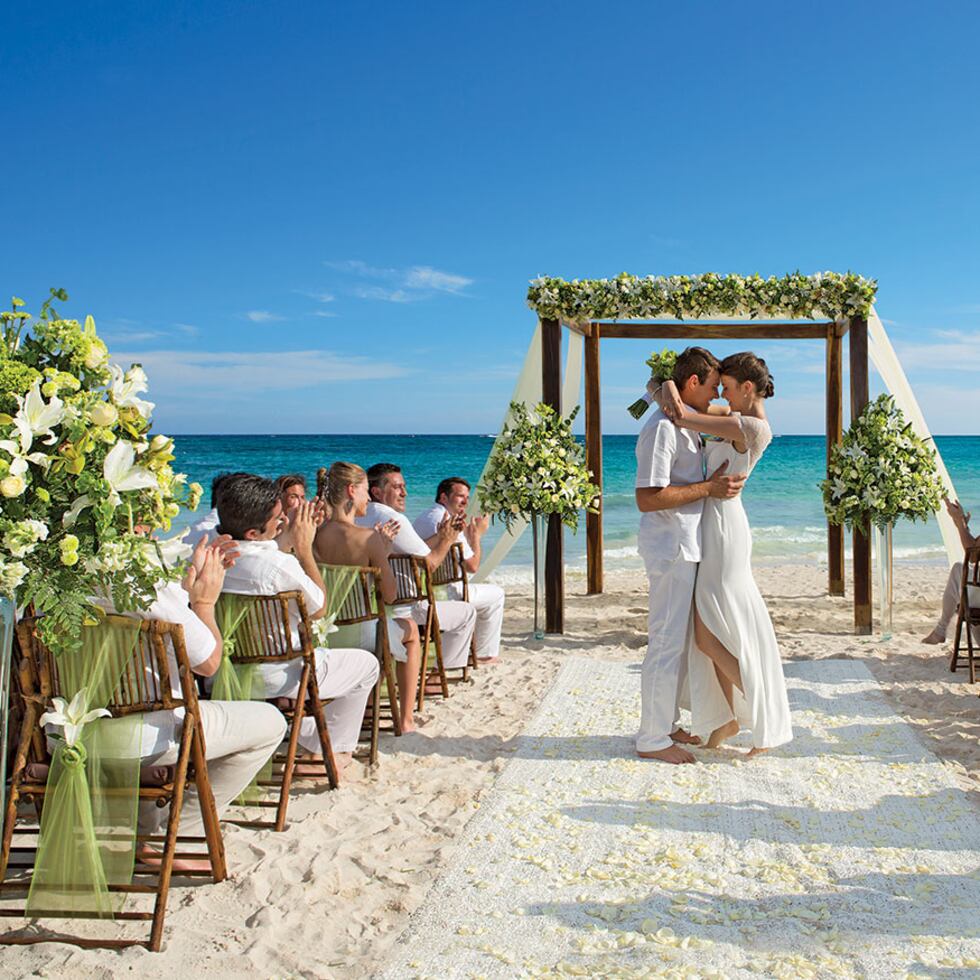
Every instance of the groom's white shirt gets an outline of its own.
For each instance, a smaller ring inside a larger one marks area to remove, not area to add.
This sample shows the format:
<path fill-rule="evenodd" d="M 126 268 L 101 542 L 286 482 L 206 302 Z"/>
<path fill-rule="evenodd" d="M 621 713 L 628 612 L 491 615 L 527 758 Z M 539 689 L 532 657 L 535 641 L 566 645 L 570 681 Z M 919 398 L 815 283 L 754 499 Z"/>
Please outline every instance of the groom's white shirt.
<path fill-rule="evenodd" d="M 699 437 L 689 430 L 677 428 L 658 408 L 651 416 L 639 434 L 636 447 L 637 471 L 635 487 L 639 488 L 664 487 L 671 485 L 688 485 L 704 480 L 704 459 Z M 703 511 L 703 500 L 696 500 L 679 507 L 642 513 L 638 535 L 638 546 L 641 554 L 653 555 L 664 560 L 671 560 L 679 556 L 686 561 L 699 562 L 701 557 L 701 518 Z"/>

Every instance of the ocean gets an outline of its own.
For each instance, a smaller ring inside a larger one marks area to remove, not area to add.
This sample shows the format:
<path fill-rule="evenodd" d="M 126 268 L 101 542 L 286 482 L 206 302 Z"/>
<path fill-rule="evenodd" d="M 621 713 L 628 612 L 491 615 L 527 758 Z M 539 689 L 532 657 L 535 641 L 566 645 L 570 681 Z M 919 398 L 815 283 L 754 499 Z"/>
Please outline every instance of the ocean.
<path fill-rule="evenodd" d="M 303 473 L 313 493 L 317 469 L 338 460 L 356 462 L 365 467 L 380 461 L 396 462 L 403 469 L 409 493 L 406 511 L 411 518 L 429 506 L 440 478 L 460 475 L 475 485 L 493 445 L 493 437 L 480 435 L 326 435 L 185 435 L 175 437 L 175 468 L 206 488 L 201 510 L 207 510 L 210 482 L 218 473 L 241 470 L 273 477 L 286 473 Z M 825 472 L 825 442 L 822 436 L 776 436 L 745 487 L 743 499 L 753 529 L 755 561 L 767 563 L 826 562 L 826 527 L 818 485 Z M 641 568 L 636 549 L 637 514 L 633 495 L 635 435 L 610 435 L 603 438 L 604 476 L 604 541 L 606 569 Z M 980 436 L 940 436 L 935 439 L 964 507 L 980 515 Z M 924 523 L 901 523 L 894 532 L 895 560 L 942 564 L 945 554 L 937 525 L 932 519 Z M 529 532 L 511 550 L 497 576 L 505 580 L 526 580 L 531 568 L 531 545 Z M 566 531 L 567 566 L 585 568 L 584 518 L 576 535 Z M 502 532 L 502 526 L 494 525 L 485 540 L 485 553 Z M 194 516 L 184 511 L 174 524 L 177 528 L 191 522 Z"/>

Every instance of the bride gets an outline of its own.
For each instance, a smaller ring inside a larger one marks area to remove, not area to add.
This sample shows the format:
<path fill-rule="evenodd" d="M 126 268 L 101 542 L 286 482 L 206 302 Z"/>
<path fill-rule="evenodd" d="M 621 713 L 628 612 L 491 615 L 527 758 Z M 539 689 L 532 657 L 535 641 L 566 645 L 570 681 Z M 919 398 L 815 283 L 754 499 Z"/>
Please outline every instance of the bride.
<path fill-rule="evenodd" d="M 714 748 L 746 727 L 753 733 L 749 758 L 793 739 L 790 713 L 777 640 L 767 608 L 751 573 L 752 535 L 740 497 L 725 499 L 706 498 L 702 518 L 702 557 L 696 581 L 693 642 L 689 647 L 689 679 L 693 731 L 709 735 L 706 746 Z M 774 394 L 774 384 L 764 361 L 747 351 L 724 358 L 720 367 L 722 394 L 730 407 L 712 406 L 712 414 L 699 414 L 681 401 L 673 381 L 666 382 L 659 397 L 665 414 L 678 426 L 719 438 L 707 444 L 705 452 L 709 473 L 727 462 L 729 472 L 750 473 L 773 438 L 764 409 L 764 400 Z"/>

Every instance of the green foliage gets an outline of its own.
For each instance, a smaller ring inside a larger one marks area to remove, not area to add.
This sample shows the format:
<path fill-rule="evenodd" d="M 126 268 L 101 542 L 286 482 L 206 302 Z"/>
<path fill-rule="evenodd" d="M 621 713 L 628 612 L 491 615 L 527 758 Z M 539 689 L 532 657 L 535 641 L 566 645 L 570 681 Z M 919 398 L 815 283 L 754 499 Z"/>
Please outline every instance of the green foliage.
<path fill-rule="evenodd" d="M 477 489 L 482 511 L 500 518 L 509 530 L 518 516 L 530 519 L 533 514 L 559 514 L 566 526 L 577 530 L 579 509 L 596 512 L 600 489 L 591 482 L 591 473 L 585 465 L 583 449 L 572 434 L 572 423 L 578 411 L 577 407 L 566 419 L 544 402 L 531 409 L 519 402 L 511 402 L 509 420 L 496 443 L 483 478 Z"/>
<path fill-rule="evenodd" d="M 877 527 L 885 527 L 901 519 L 924 520 L 939 509 L 944 490 L 936 467 L 934 450 L 915 434 L 890 395 L 881 395 L 853 422 L 838 446 L 834 447 L 828 467 L 828 478 L 821 483 L 825 511 L 830 523 L 847 527 L 862 526 L 866 518 Z"/>
<path fill-rule="evenodd" d="M 9 414 L 17 410 L 17 396 L 26 394 L 35 382 L 41 380 L 41 374 L 34 368 L 10 357 L 5 348 L 0 348 L 0 412 Z"/>
<path fill-rule="evenodd" d="M 677 351 L 670 348 L 664 348 L 659 354 L 654 351 L 645 363 L 651 370 L 651 380 L 662 383 L 672 378 L 678 355 Z M 649 406 L 647 400 L 641 397 L 629 406 L 627 410 L 635 419 L 641 418 Z"/>

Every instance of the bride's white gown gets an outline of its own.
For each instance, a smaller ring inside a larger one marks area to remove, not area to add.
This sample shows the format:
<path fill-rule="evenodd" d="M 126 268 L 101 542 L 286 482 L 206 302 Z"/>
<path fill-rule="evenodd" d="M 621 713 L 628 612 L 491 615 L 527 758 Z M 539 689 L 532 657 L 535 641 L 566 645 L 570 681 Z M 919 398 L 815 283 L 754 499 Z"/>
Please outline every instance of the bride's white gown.
<path fill-rule="evenodd" d="M 740 496 L 725 500 L 709 498 L 705 501 L 702 519 L 702 554 L 696 582 L 695 603 L 703 623 L 739 662 L 745 695 L 734 689 L 734 715 L 741 727 L 751 729 L 754 747 L 770 748 L 792 740 L 790 711 L 777 641 L 768 610 L 754 580 L 751 567 L 752 535 Z M 712 662 L 697 646 L 691 632 L 689 644 L 689 689 L 693 731 L 703 738 L 734 718 L 725 699 Z M 740 454 L 730 442 L 709 442 L 706 451 L 708 473 L 727 461 L 729 474 L 749 473 L 772 440 L 771 430 L 764 420 L 738 415 L 748 452 Z"/>

